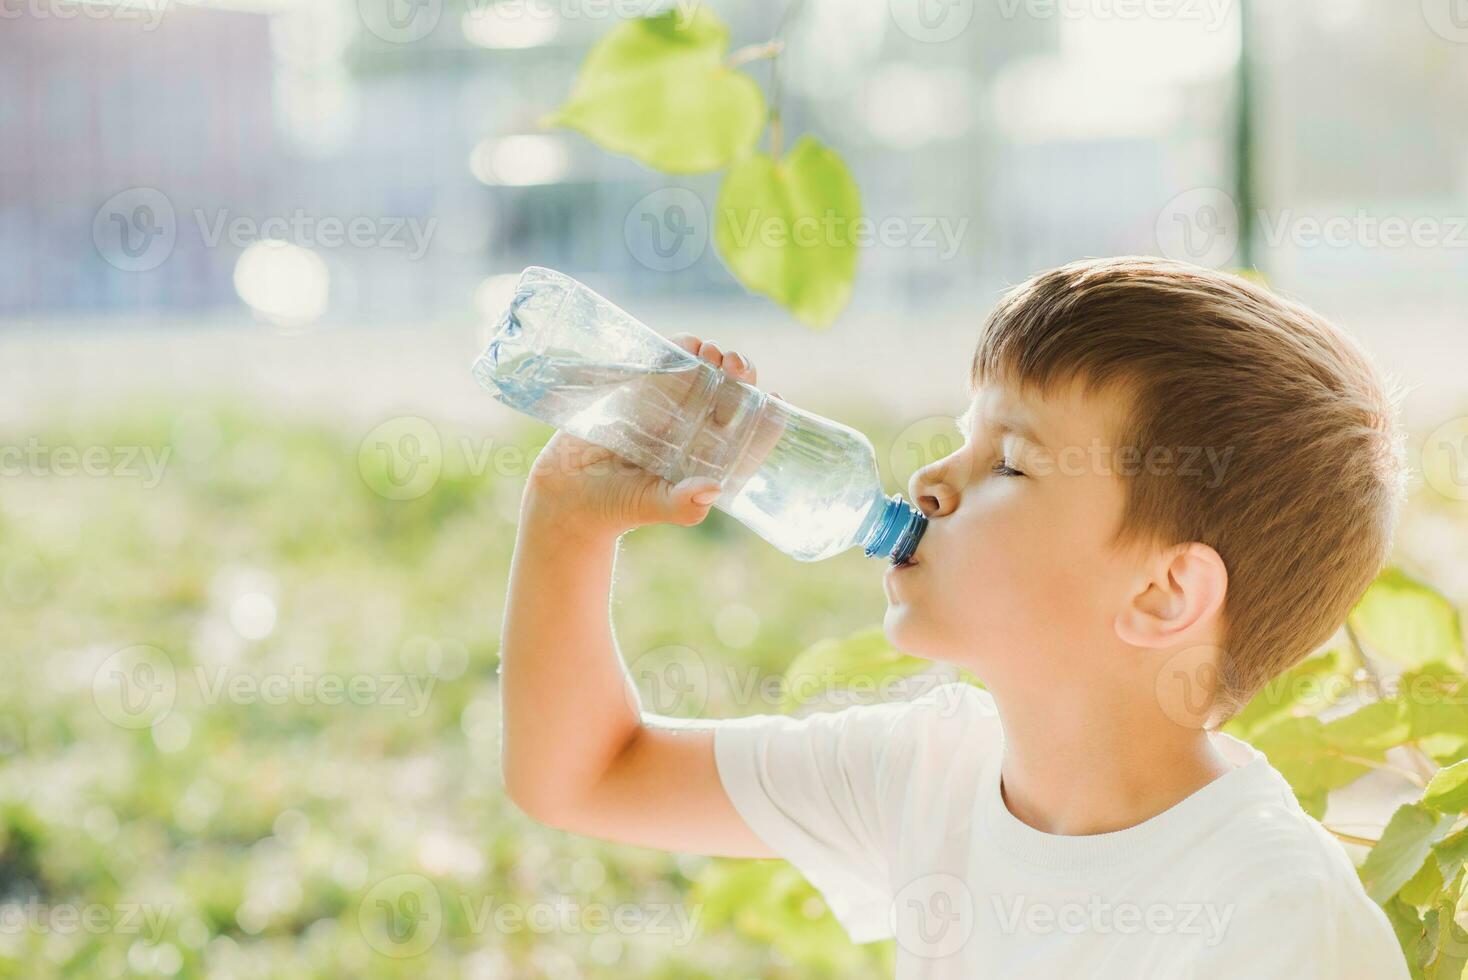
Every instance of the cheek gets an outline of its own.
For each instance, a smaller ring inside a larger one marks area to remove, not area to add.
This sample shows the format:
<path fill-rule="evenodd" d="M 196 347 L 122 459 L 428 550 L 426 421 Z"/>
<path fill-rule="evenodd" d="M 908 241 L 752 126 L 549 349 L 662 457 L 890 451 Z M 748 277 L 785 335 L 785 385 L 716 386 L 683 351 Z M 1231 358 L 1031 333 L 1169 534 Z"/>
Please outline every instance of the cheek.
<path fill-rule="evenodd" d="M 971 635 L 1004 635 L 1013 641 L 1033 643 L 1040 633 L 1068 632 L 1095 617 L 1088 602 L 1109 570 L 1101 525 L 1089 518 L 1084 508 L 1070 507 L 1067 500 L 1046 500 L 1038 491 L 977 502 L 968 514 L 954 513 L 951 559 L 939 570 L 946 584 L 944 606 L 946 617 Z"/>

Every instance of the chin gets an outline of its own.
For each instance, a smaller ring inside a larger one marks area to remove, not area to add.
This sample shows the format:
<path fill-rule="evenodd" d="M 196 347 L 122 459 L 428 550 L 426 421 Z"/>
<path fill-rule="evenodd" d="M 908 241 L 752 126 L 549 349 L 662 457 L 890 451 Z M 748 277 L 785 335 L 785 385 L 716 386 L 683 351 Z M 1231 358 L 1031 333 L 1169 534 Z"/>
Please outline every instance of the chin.
<path fill-rule="evenodd" d="M 883 632 L 889 643 L 902 652 L 927 659 L 939 659 L 934 656 L 935 638 L 929 635 L 920 619 L 907 604 L 899 601 L 888 605 L 883 621 Z"/>

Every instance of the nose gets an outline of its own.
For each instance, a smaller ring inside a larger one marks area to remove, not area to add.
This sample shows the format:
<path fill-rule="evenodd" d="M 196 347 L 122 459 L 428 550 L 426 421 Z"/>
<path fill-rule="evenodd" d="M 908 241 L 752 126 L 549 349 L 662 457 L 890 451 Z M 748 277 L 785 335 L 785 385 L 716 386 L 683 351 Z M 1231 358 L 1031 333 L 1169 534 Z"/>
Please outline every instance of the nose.
<path fill-rule="evenodd" d="M 914 473 L 909 482 L 909 495 L 919 509 L 929 518 L 945 516 L 955 509 L 959 501 L 960 489 L 951 478 L 953 457 L 949 456 L 924 466 Z"/>

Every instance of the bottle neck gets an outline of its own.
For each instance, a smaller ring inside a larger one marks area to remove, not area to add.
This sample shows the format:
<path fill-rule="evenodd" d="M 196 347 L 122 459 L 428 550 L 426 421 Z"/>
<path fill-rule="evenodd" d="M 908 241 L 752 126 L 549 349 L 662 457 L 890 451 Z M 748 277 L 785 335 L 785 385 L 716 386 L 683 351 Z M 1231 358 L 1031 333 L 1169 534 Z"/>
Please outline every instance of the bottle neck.
<path fill-rule="evenodd" d="M 868 558 L 889 557 L 894 565 L 908 560 L 914 552 L 927 524 L 927 517 L 902 498 L 900 494 L 894 494 L 890 497 L 884 497 L 876 520 L 862 541 L 863 551 Z"/>

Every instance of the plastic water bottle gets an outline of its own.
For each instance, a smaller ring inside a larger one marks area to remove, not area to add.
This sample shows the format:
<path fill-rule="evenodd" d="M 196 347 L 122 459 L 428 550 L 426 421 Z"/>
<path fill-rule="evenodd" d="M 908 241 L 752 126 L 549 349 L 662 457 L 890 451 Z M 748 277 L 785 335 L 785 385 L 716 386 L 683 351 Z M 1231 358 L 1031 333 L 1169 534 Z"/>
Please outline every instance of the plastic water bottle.
<path fill-rule="evenodd" d="M 554 270 L 531 266 L 521 275 L 512 304 L 498 322 L 486 351 L 474 362 L 473 375 L 505 405 L 612 451 L 644 469 L 675 483 L 690 476 L 713 477 L 723 485 L 715 505 L 797 560 L 819 561 L 859 545 L 868 557 L 889 557 L 895 565 L 910 559 L 926 526 L 927 517 L 897 494 L 887 497 L 881 488 L 873 446 L 862 432 L 803 410 L 740 381 L 660 335 L 583 284 Z"/>

